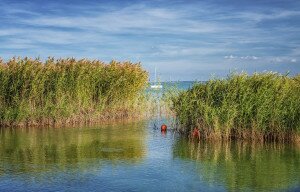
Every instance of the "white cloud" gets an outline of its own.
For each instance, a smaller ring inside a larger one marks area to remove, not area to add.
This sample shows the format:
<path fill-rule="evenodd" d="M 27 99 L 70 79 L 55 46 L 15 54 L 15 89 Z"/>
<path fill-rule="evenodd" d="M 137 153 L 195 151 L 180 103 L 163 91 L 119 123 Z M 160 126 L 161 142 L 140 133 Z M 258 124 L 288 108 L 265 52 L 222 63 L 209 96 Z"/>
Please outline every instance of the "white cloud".
<path fill-rule="evenodd" d="M 276 9 L 278 10 L 270 10 L 269 13 L 257 12 L 247 12 L 239 13 L 239 17 L 242 18 L 244 18 L 248 20 L 262 21 L 263 20 L 272 20 L 284 18 L 295 16 L 299 16 L 300 15 L 300 11 L 284 10 L 280 10 Z"/>
<path fill-rule="evenodd" d="M 10 25 L 0 28 L 0 49 L 3 57 L 12 53 L 25 55 L 60 56 L 64 57 L 68 56 L 98 58 L 108 60 L 112 58 L 120 60 L 139 60 L 151 70 L 154 64 L 161 68 L 161 72 L 174 71 L 180 72 L 189 67 L 185 72 L 187 76 L 193 71 L 208 70 L 223 70 L 227 72 L 234 67 L 241 69 L 258 68 L 265 65 L 276 66 L 272 64 L 296 63 L 300 58 L 299 40 L 294 36 L 300 28 L 284 27 L 270 31 L 268 27 L 256 25 L 259 21 L 286 18 L 299 15 L 300 11 L 276 10 L 237 10 L 230 12 L 226 9 L 206 2 L 165 6 L 155 5 L 144 2 L 122 7 L 111 4 L 110 7 L 103 7 L 103 3 L 95 3 L 94 7 L 88 6 L 68 5 L 68 10 L 73 10 L 66 15 L 60 10 L 58 11 L 54 9 L 46 13 L 32 9 L 31 4 L 20 9 L 7 5 L 5 9 L 0 6 L 0 12 L 4 11 L 5 18 L 4 23 L 9 18 Z M 24 13 L 29 17 L 23 17 Z"/>
<path fill-rule="evenodd" d="M 200 56 L 204 56 L 220 54 L 225 52 L 229 52 L 227 51 L 232 49 L 230 48 L 226 48 L 226 44 L 215 45 L 213 48 L 210 44 L 205 43 L 201 43 L 200 45 L 189 46 L 185 45 L 164 44 L 162 44 L 158 45 L 154 47 L 153 46 L 154 51 L 154 55 L 165 56 L 173 56 L 171 57 L 180 56 L 191 56 L 195 55 Z"/>
<path fill-rule="evenodd" d="M 298 60 L 295 58 L 288 56 L 274 57 L 268 56 L 270 57 L 266 57 L 265 60 L 272 63 L 279 64 L 292 63 L 296 63 Z"/>
<path fill-rule="evenodd" d="M 241 57 L 240 58 L 240 59 L 247 60 L 256 60 L 259 58 L 256 56 L 243 56 Z"/>
<path fill-rule="evenodd" d="M 154 8 L 141 5 L 135 5 L 121 9 L 117 9 L 106 12 L 94 12 L 91 14 L 83 16 L 82 15 L 74 16 L 42 16 L 28 19 L 26 18 L 20 20 L 21 23 L 33 26 L 58 27 L 71 28 L 90 31 L 91 30 L 95 30 L 99 32 L 124 33 L 144 34 L 148 32 L 162 34 L 167 33 L 171 34 L 188 33 L 205 33 L 223 31 L 226 27 L 215 23 L 188 17 L 189 10 L 176 10 L 169 8 Z"/>
<path fill-rule="evenodd" d="M 225 59 L 234 60 L 232 59 L 239 60 L 243 60 L 254 61 L 258 60 L 263 63 L 264 62 L 269 62 L 278 64 L 279 63 L 296 63 L 297 61 L 297 59 L 296 58 L 292 58 L 288 56 L 283 56 L 279 57 L 269 56 L 262 57 L 252 56 L 240 56 L 229 55 L 224 57 Z"/>
<path fill-rule="evenodd" d="M 229 55 L 230 56 L 226 56 L 223 58 L 228 59 L 237 59 L 238 57 L 237 56 Z"/>
<path fill-rule="evenodd" d="M 240 56 L 228 55 L 223 58 L 228 59 L 234 59 L 249 60 L 257 60 L 260 58 L 256 56 Z"/>

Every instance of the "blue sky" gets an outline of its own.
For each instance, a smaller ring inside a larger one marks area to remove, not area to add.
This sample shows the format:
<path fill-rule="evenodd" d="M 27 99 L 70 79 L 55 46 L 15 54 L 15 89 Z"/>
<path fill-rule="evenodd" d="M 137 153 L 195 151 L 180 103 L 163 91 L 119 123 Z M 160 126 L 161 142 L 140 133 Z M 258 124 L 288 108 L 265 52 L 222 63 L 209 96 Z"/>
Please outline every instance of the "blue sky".
<path fill-rule="evenodd" d="M 14 56 L 24 56 L 45 58 L 49 56 L 100 59 L 107 62 L 113 59 L 122 61 L 127 60 L 135 62 L 140 61 L 153 77 L 154 68 L 157 67 L 162 80 L 168 80 L 171 76 L 172 80 L 205 80 L 213 76 L 223 77 L 231 71 L 244 71 L 251 72 L 270 70 L 282 73 L 289 72 L 295 74 L 300 72 L 300 1 L 279 0 L 248 0 L 208 0 L 204 1 L 180 0 L 173 1 L 169 0 L 133 1 L 125 0 L 99 1 L 91 0 L 87 1 L 69 0 L 52 1 L 38 0 L 27 1 L 23 0 L 0 0 L 0 57 L 6 60 Z"/>

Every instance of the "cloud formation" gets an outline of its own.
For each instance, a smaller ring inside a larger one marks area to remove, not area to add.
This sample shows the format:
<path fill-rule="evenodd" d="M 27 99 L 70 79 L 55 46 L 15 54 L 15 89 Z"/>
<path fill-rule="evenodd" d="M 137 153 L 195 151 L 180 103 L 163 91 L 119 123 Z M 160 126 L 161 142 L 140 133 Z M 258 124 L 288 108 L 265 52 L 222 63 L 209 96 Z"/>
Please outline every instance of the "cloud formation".
<path fill-rule="evenodd" d="M 67 0 L 56 2 L 44 2 L 43 6 L 37 1 L 16 1 L 12 2 L 4 0 L 0 4 L 0 57 L 7 59 L 15 55 L 47 58 L 48 56 L 65 57 L 69 56 L 95 58 L 110 61 L 110 59 L 140 61 L 151 72 L 155 65 L 163 75 L 172 74 L 180 79 L 207 79 L 212 72 L 224 75 L 234 67 L 247 71 L 271 69 L 281 72 L 289 71 L 300 72 L 299 62 L 300 56 L 300 12 L 298 8 L 300 4 L 296 1 L 288 1 L 284 3 L 262 3 L 258 1 L 240 2 L 232 5 L 226 1 L 192 1 L 188 3 L 181 1 L 171 2 L 166 0 L 146 1 L 135 1 L 131 2 L 114 0 L 107 2 L 101 2 L 92 0 L 84 3 L 76 1 L 71 3 Z M 284 65 L 274 65 L 278 63 L 287 63 Z"/>
<path fill-rule="evenodd" d="M 223 57 L 226 59 L 234 59 L 249 60 L 256 60 L 260 58 L 256 56 L 240 56 L 228 55 Z"/>

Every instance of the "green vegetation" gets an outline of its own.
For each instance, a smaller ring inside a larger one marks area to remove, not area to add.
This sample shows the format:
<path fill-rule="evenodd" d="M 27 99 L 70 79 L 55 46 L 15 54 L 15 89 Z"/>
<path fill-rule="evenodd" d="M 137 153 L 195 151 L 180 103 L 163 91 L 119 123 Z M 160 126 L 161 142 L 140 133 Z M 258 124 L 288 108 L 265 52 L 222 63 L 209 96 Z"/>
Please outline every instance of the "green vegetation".
<path fill-rule="evenodd" d="M 4 128 L 0 129 L 0 176 L 7 174 L 17 174 L 31 172 L 46 172 L 51 170 L 52 166 L 56 167 L 51 171 L 65 170 L 72 168 L 79 170 L 83 172 L 87 171 L 94 172 L 100 169 L 104 161 L 108 161 L 118 165 L 119 161 L 131 164 L 136 164 L 141 162 L 145 155 L 145 129 L 140 128 L 146 126 L 144 122 L 132 122 L 127 124 L 121 123 L 110 123 L 106 125 L 87 127 L 62 127 L 58 128 L 50 127 L 39 128 L 35 127 Z"/>
<path fill-rule="evenodd" d="M 300 75 L 293 77 L 269 72 L 271 73 L 265 73 L 249 75 L 245 74 L 232 74 L 225 79 L 213 79 L 205 83 L 199 83 L 194 85 L 191 89 L 182 92 L 172 97 L 171 109 L 175 114 L 179 129 L 188 134 L 192 129 L 196 127 L 200 129 L 201 137 L 206 138 L 240 139 L 267 140 L 276 140 L 285 141 L 298 139 L 300 131 Z"/>
<path fill-rule="evenodd" d="M 199 143 L 182 138 L 177 140 L 173 149 L 173 157 L 178 158 L 192 160 L 196 163 L 195 170 L 201 178 L 211 185 L 224 185 L 227 191 L 288 191 L 293 189 L 300 181 L 300 165 L 299 161 L 300 157 L 300 147 L 293 144 L 287 144 L 268 142 L 264 143 L 256 142 L 232 142 L 222 141 L 218 142 L 212 141 L 202 141 Z"/>
<path fill-rule="evenodd" d="M 122 63 L 114 61 L 107 64 L 97 60 L 89 60 L 85 59 L 77 60 L 72 58 L 64 59 L 56 59 L 50 58 L 44 62 L 38 59 L 18 58 L 13 58 L 7 62 L 0 61 L 0 126 L 23 125 L 70 123 L 97 121 L 105 119 L 130 117 L 142 114 L 143 107 L 146 107 L 145 100 L 145 90 L 148 78 L 148 73 L 142 69 L 139 63 L 124 62 Z"/>

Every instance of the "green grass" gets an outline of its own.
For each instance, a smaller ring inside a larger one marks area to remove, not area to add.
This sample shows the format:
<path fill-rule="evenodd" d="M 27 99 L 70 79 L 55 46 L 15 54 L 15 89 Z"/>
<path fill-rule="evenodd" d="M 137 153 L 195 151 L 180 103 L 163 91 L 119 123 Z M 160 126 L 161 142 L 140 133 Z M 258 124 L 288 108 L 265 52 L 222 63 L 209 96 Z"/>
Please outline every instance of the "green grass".
<path fill-rule="evenodd" d="M 143 107 L 143 104 L 146 99 L 144 94 L 148 79 L 148 73 L 142 69 L 139 63 L 110 61 L 109 65 L 97 60 L 89 60 L 85 59 L 77 60 L 72 58 L 62 59 L 58 59 L 50 58 L 44 62 L 38 59 L 18 58 L 13 58 L 6 62 L 0 61 L 0 125 L 42 124 L 65 123 L 83 121 L 93 121 L 97 119 L 120 118 L 128 117 L 134 114 L 139 114 Z"/>
<path fill-rule="evenodd" d="M 175 114 L 179 130 L 189 134 L 194 127 L 199 128 L 203 138 L 243 139 L 266 140 L 292 140 L 299 137 L 300 129 L 300 75 L 293 77 L 270 72 L 268 73 L 256 73 L 252 75 L 243 74 L 231 74 L 225 79 L 213 79 L 205 83 L 196 83 L 190 90 L 184 91 L 172 97 L 171 109 Z"/>

